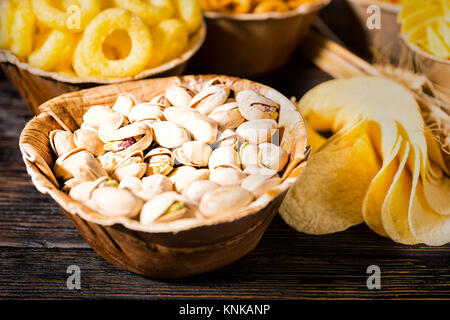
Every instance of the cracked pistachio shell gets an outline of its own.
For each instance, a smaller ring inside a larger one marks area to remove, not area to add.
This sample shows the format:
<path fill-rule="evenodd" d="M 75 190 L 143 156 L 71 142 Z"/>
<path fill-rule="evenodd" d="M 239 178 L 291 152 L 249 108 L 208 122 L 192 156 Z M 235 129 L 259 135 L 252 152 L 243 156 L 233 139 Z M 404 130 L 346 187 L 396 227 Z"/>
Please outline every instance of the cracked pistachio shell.
<path fill-rule="evenodd" d="M 174 162 L 173 154 L 169 149 L 165 148 L 154 148 L 144 157 L 144 161 L 148 161 L 148 166 L 146 175 L 159 174 L 167 175 L 173 170 Z"/>
<path fill-rule="evenodd" d="M 278 172 L 284 168 L 287 163 L 289 159 L 289 155 L 283 148 L 270 143 L 263 143 L 258 146 L 258 157 L 259 165 L 266 168 L 271 169 Z"/>
<path fill-rule="evenodd" d="M 188 107 L 192 99 L 196 94 L 196 92 L 192 89 L 186 86 L 182 85 L 172 85 L 167 88 L 165 92 L 165 96 L 171 105 L 179 107 Z"/>
<path fill-rule="evenodd" d="M 276 131 L 278 126 L 274 120 L 270 119 L 260 119 L 256 120 L 253 120 L 242 123 L 236 130 L 236 133 L 244 140 L 250 143 L 254 144 L 258 144 L 269 141 Z"/>
<path fill-rule="evenodd" d="M 131 218 L 138 215 L 143 205 L 143 200 L 133 194 L 133 193 L 126 189 L 122 189 L 114 187 L 105 186 L 94 189 L 90 198 L 86 203 L 86 205 L 104 215 L 112 217 L 122 216 Z"/>
<path fill-rule="evenodd" d="M 245 120 L 239 111 L 239 105 L 235 102 L 230 102 L 218 107 L 213 110 L 208 116 L 210 118 L 214 120 L 218 125 L 219 130 L 223 131 L 227 129 L 234 129 L 241 125 Z"/>
<path fill-rule="evenodd" d="M 246 175 L 240 170 L 233 167 L 219 167 L 212 170 L 211 169 L 209 179 L 214 182 L 220 185 L 225 186 L 231 186 L 240 185 L 241 181 L 246 178 Z"/>
<path fill-rule="evenodd" d="M 219 184 L 209 180 L 199 180 L 193 182 L 186 187 L 183 193 L 184 196 L 190 200 L 195 202 L 197 203 L 201 200 L 202 196 L 208 192 L 213 190 L 219 187 Z"/>
<path fill-rule="evenodd" d="M 54 130 L 50 132 L 49 137 L 51 147 L 53 151 L 58 157 L 76 148 L 77 147 L 74 141 L 74 136 L 71 132 L 60 130 Z"/>
<path fill-rule="evenodd" d="M 163 109 L 164 108 L 159 105 L 151 103 L 142 103 L 135 105 L 130 111 L 128 117 L 129 121 L 133 123 L 134 122 L 145 120 L 154 120 L 158 121 L 162 120 L 163 116 Z"/>
<path fill-rule="evenodd" d="M 124 158 L 118 163 L 114 169 L 112 176 L 115 179 L 119 181 L 126 177 L 132 176 L 140 178 L 146 173 L 147 169 L 147 163 L 144 163 L 143 155 L 142 151 L 137 151 Z"/>
<path fill-rule="evenodd" d="M 135 177 L 127 177 L 122 180 L 119 185 L 119 188 L 125 188 L 130 190 L 136 195 L 146 201 L 160 194 L 165 192 L 169 192 L 173 190 L 173 185 L 170 179 L 163 175 L 159 174 L 155 174 L 144 178 L 142 180 Z"/>
<path fill-rule="evenodd" d="M 217 140 L 218 141 L 218 145 L 219 147 L 226 146 L 232 147 L 235 149 L 237 149 L 239 142 L 239 137 L 234 131 L 230 129 L 226 129 L 226 130 L 222 132 Z"/>
<path fill-rule="evenodd" d="M 241 187 L 249 191 L 257 198 L 259 197 L 268 191 L 276 187 L 281 184 L 282 180 L 280 177 L 276 176 L 277 177 L 272 177 L 265 175 L 251 175 L 241 181 Z"/>
<path fill-rule="evenodd" d="M 242 163 L 242 166 L 244 169 L 250 166 L 258 166 L 258 146 L 254 144 L 250 144 L 246 142 L 241 145 L 239 151 L 240 158 Z"/>
<path fill-rule="evenodd" d="M 107 175 L 106 171 L 92 154 L 81 148 L 77 148 L 59 157 L 56 161 L 53 169 L 56 177 L 65 181 L 74 178 L 80 181 L 92 181 Z"/>
<path fill-rule="evenodd" d="M 167 148 L 175 148 L 181 146 L 185 142 L 189 141 L 190 137 L 184 128 L 173 122 L 169 121 L 159 121 L 161 122 L 156 122 L 151 125 L 152 130 L 153 129 L 155 140 L 160 146 Z"/>
<path fill-rule="evenodd" d="M 148 224 L 156 222 L 168 222 L 183 218 L 188 216 L 188 212 L 192 208 L 193 204 L 187 199 L 181 195 L 175 192 L 165 192 L 154 197 L 145 203 L 141 211 L 140 220 L 141 224 Z M 169 208 L 176 201 L 183 203 L 183 208 L 177 210 L 170 213 L 166 213 Z"/>
<path fill-rule="evenodd" d="M 216 108 L 220 106 L 225 103 L 228 98 L 230 92 L 229 88 L 224 87 L 216 85 L 212 85 L 205 88 L 193 97 L 188 107 L 195 109 L 202 114 L 208 115 Z"/>
<path fill-rule="evenodd" d="M 108 180 L 108 176 L 104 176 L 92 181 L 87 181 L 79 183 L 70 190 L 69 195 L 69 196 L 75 200 L 80 202 L 85 203 L 89 200 L 91 196 L 93 191 L 106 181 Z"/>
<path fill-rule="evenodd" d="M 205 180 L 209 179 L 209 175 L 210 171 L 207 169 L 197 169 L 193 167 L 189 166 L 182 166 L 173 170 L 169 177 L 174 185 L 176 191 L 183 194 L 184 189 L 190 184 L 195 181 L 200 180 Z"/>
<path fill-rule="evenodd" d="M 124 158 L 110 151 L 102 155 L 97 157 L 97 159 L 100 163 L 103 168 L 109 173 L 107 174 L 112 174 L 112 173 L 114 169 L 120 161 Z"/>
<path fill-rule="evenodd" d="M 247 175 L 260 175 L 273 176 L 278 173 L 277 172 L 276 170 L 271 169 L 257 165 L 248 166 L 242 171 Z"/>
<path fill-rule="evenodd" d="M 169 107 L 170 105 L 170 103 L 166 97 L 164 92 L 162 93 L 161 93 L 152 98 L 150 101 L 151 104 L 155 104 L 161 106 L 162 108 Z"/>
<path fill-rule="evenodd" d="M 173 154 L 177 160 L 181 163 L 185 165 L 201 167 L 208 165 L 208 162 L 211 155 L 212 151 L 211 147 L 207 144 L 203 142 L 199 141 L 187 141 L 189 142 L 184 142 L 182 146 L 174 150 Z"/>
<path fill-rule="evenodd" d="M 83 116 L 83 123 L 93 129 L 97 131 L 102 123 L 118 123 L 119 127 L 125 121 L 123 115 L 107 106 L 91 106 Z"/>
<path fill-rule="evenodd" d="M 209 169 L 215 169 L 221 166 L 226 166 L 233 167 L 237 169 L 241 169 L 240 162 L 240 158 L 238 153 L 233 147 L 229 146 L 221 146 L 221 147 L 214 149 L 209 159 Z"/>
<path fill-rule="evenodd" d="M 253 91 L 249 90 L 244 90 L 236 93 L 236 102 L 238 103 L 240 112 L 246 120 L 271 119 L 277 120 L 278 115 L 278 111 L 280 107 L 277 103 Z"/>
<path fill-rule="evenodd" d="M 171 107 L 164 110 L 164 115 L 167 120 L 175 123 L 187 130 L 194 138 L 196 140 L 204 142 L 204 143 L 211 144 L 215 142 L 218 130 L 218 127 L 216 122 L 195 110 L 186 108 L 176 107 Z"/>
<path fill-rule="evenodd" d="M 135 104 L 134 99 L 130 96 L 126 94 L 119 94 L 115 103 L 112 108 L 113 110 L 118 112 L 122 114 L 123 116 L 128 117 L 129 114 L 131 109 L 134 105 Z"/>
<path fill-rule="evenodd" d="M 202 214 L 206 217 L 211 217 L 226 214 L 232 213 L 240 209 L 245 207 L 251 203 L 253 199 L 253 195 L 248 191 L 239 187 L 220 187 L 205 194 L 202 198 L 200 202 L 199 208 Z"/>
<path fill-rule="evenodd" d="M 96 131 L 83 129 L 80 128 L 74 132 L 74 141 L 77 147 L 81 147 L 84 148 L 95 156 L 99 156 L 105 153 L 103 141 L 100 140 Z"/>

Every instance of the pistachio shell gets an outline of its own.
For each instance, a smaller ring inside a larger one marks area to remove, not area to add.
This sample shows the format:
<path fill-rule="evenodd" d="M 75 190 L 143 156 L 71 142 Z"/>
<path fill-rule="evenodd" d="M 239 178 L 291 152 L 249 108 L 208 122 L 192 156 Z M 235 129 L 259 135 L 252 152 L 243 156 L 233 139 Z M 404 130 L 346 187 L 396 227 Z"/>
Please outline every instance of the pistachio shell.
<path fill-rule="evenodd" d="M 169 121 L 162 121 L 160 122 L 156 122 L 151 125 L 155 137 L 155 141 L 161 146 L 167 148 L 175 148 L 181 146 L 185 142 L 190 140 L 189 136 L 185 129 L 181 127 L 177 124 L 173 122 Z"/>
<path fill-rule="evenodd" d="M 248 166 L 242 171 L 247 175 L 259 175 L 274 176 L 278 172 L 275 170 L 263 167 L 256 165 L 258 166 Z"/>
<path fill-rule="evenodd" d="M 186 187 L 183 193 L 184 196 L 190 200 L 195 202 L 198 203 L 201 199 L 204 194 L 215 189 L 219 187 L 219 184 L 209 180 L 199 180 L 193 182 Z"/>
<path fill-rule="evenodd" d="M 206 217 L 212 217 L 217 215 L 228 214 L 236 211 L 250 204 L 253 199 L 253 195 L 248 191 L 239 187 L 220 187 L 205 194 L 202 198 L 200 202 L 199 208 L 202 214 Z"/>
<path fill-rule="evenodd" d="M 168 100 L 165 95 L 165 93 L 160 93 L 151 99 L 150 102 L 152 104 L 156 104 L 164 108 L 170 106 L 170 102 Z"/>
<path fill-rule="evenodd" d="M 226 129 L 226 130 L 222 132 L 217 140 L 218 144 L 219 147 L 223 146 L 227 146 L 232 147 L 235 149 L 237 149 L 239 142 L 239 137 L 234 131 L 230 129 Z"/>
<path fill-rule="evenodd" d="M 71 191 L 70 190 L 78 185 L 82 182 L 74 178 L 72 178 L 64 182 L 64 186 L 63 186 L 62 190 L 67 193 Z"/>
<path fill-rule="evenodd" d="M 186 87 L 188 86 L 178 85 L 172 85 L 166 89 L 165 94 L 166 99 L 169 101 L 171 105 L 181 107 L 187 107 L 196 93 L 193 89 Z"/>
<path fill-rule="evenodd" d="M 74 141 L 74 137 L 72 133 L 67 131 L 59 130 L 54 130 L 50 132 L 49 136 L 51 147 L 53 151 L 58 157 L 76 148 L 77 147 Z"/>
<path fill-rule="evenodd" d="M 218 107 L 213 110 L 208 116 L 210 118 L 214 120 L 218 125 L 219 130 L 223 131 L 227 129 L 234 129 L 241 125 L 245 120 L 239 111 L 239 105 L 235 102 L 230 102 Z"/>
<path fill-rule="evenodd" d="M 140 222 L 143 224 L 148 224 L 156 222 L 167 222 L 182 218 L 186 215 L 188 211 L 194 206 L 188 199 L 175 192 L 165 192 L 154 197 L 145 203 L 142 209 L 140 217 Z M 169 208 L 176 200 L 184 204 L 184 208 L 175 211 L 170 213 L 166 213 Z"/>
<path fill-rule="evenodd" d="M 239 151 L 240 158 L 242 163 L 242 167 L 245 169 L 249 166 L 258 166 L 258 146 L 254 144 L 250 144 L 246 142 L 241 145 Z"/>
<path fill-rule="evenodd" d="M 135 122 L 145 120 L 162 120 L 163 116 L 163 112 L 162 109 L 163 109 L 160 105 L 149 103 L 143 103 L 135 105 L 129 112 L 128 118 L 130 122 Z"/>
<path fill-rule="evenodd" d="M 112 177 L 119 181 L 126 177 L 132 176 L 140 178 L 146 173 L 147 169 L 147 165 L 144 161 L 142 151 L 137 151 L 123 158 L 116 166 L 113 171 Z"/>
<path fill-rule="evenodd" d="M 119 155 L 116 154 L 112 152 L 106 152 L 106 153 L 102 155 L 97 157 L 97 159 L 100 163 L 103 168 L 109 173 L 107 174 L 112 174 L 112 173 L 114 169 L 117 165 L 123 158 Z"/>
<path fill-rule="evenodd" d="M 94 190 L 90 198 L 86 203 L 86 205 L 104 215 L 112 217 L 114 216 L 134 217 L 138 215 L 143 205 L 143 201 L 128 190 L 112 187 L 104 186 L 106 187 L 101 187 Z"/>
<path fill-rule="evenodd" d="M 113 110 L 118 112 L 122 114 L 123 116 L 128 117 L 130 111 L 134 104 L 134 100 L 131 96 L 124 94 L 119 94 L 115 103 L 112 108 Z"/>
<path fill-rule="evenodd" d="M 89 200 L 91 196 L 93 191 L 106 181 L 109 178 L 105 176 L 106 177 L 101 177 L 93 181 L 88 181 L 80 183 L 72 188 L 69 193 L 69 196 L 75 200 L 80 202 L 85 203 Z"/>
<path fill-rule="evenodd" d="M 65 181 L 74 178 L 80 181 L 92 181 L 104 176 L 107 176 L 107 172 L 94 157 L 92 154 L 81 148 L 77 148 L 59 157 L 56 161 L 53 169 L 56 177 L 63 179 Z"/>
<path fill-rule="evenodd" d="M 174 150 L 173 154 L 178 161 L 183 164 L 191 166 L 203 167 L 208 165 L 208 162 L 211 155 L 212 151 L 211 147 L 207 144 L 200 141 L 187 141 L 189 142 L 184 142 L 182 146 Z"/>
<path fill-rule="evenodd" d="M 211 113 L 214 109 L 220 106 L 225 103 L 229 95 L 229 88 L 217 85 L 211 85 L 201 90 L 198 94 L 193 97 L 189 105 L 189 108 L 193 108 L 202 114 L 207 115 Z"/>
<path fill-rule="evenodd" d="M 174 160 L 172 152 L 166 148 L 155 148 L 150 151 L 143 159 L 148 162 L 148 166 L 146 175 L 159 174 L 167 175 L 173 170 Z"/>
<path fill-rule="evenodd" d="M 124 121 L 124 116 L 120 113 L 106 106 L 91 106 L 83 116 L 83 123 L 96 131 L 102 123 L 112 123 L 121 125 Z"/>
<path fill-rule="evenodd" d="M 83 129 L 80 128 L 74 132 L 74 141 L 77 146 L 84 148 L 95 156 L 99 156 L 105 153 L 103 141 L 100 140 L 96 131 Z"/>
<path fill-rule="evenodd" d="M 201 141 L 208 144 L 211 144 L 215 142 L 218 129 L 217 124 L 211 119 L 203 115 L 197 111 L 192 109 L 183 108 L 177 107 L 171 107 L 164 110 L 164 115 L 167 120 L 175 123 L 184 128 L 193 136 L 195 140 Z"/>
<path fill-rule="evenodd" d="M 209 169 L 215 169 L 221 166 L 233 167 L 240 170 L 240 160 L 239 155 L 233 147 L 227 146 L 224 146 L 214 149 L 209 159 Z"/>
<path fill-rule="evenodd" d="M 259 119 L 257 120 L 248 121 L 243 123 L 236 129 L 236 133 L 244 140 L 249 142 L 253 144 L 257 144 L 269 141 L 275 132 L 277 128 L 277 124 L 274 120 L 270 119 Z"/>
<path fill-rule="evenodd" d="M 209 180 L 219 184 L 223 186 L 231 186 L 238 185 L 240 184 L 242 180 L 246 178 L 246 175 L 240 170 L 233 167 L 218 167 L 218 168 L 211 170 Z"/>
<path fill-rule="evenodd" d="M 276 187 L 281 184 L 282 181 L 280 177 L 272 177 L 265 175 L 251 175 L 241 181 L 241 187 L 251 192 L 255 197 L 259 197 L 271 189 Z"/>
<path fill-rule="evenodd" d="M 169 178 L 173 182 L 176 191 L 182 193 L 187 186 L 193 182 L 199 180 L 207 180 L 209 177 L 209 169 L 197 169 L 193 167 L 187 166 L 182 166 L 177 168 L 170 174 Z"/>
<path fill-rule="evenodd" d="M 288 161 L 289 155 L 283 148 L 270 143 L 263 143 L 258 145 L 258 159 L 260 166 L 277 171 L 278 172 L 284 168 Z"/>
<path fill-rule="evenodd" d="M 238 103 L 240 112 L 246 120 L 269 119 L 277 119 L 278 115 L 278 111 L 280 107 L 277 103 L 253 91 L 249 90 L 244 90 L 236 93 L 236 102 Z"/>
<path fill-rule="evenodd" d="M 170 179 L 163 175 L 159 174 L 156 174 L 146 177 L 141 180 L 135 177 L 127 177 L 123 179 L 120 183 L 119 188 L 124 188 L 128 189 L 138 196 L 144 200 L 149 200 L 154 197 L 160 194 L 165 192 L 169 192 L 173 190 L 173 185 Z"/>

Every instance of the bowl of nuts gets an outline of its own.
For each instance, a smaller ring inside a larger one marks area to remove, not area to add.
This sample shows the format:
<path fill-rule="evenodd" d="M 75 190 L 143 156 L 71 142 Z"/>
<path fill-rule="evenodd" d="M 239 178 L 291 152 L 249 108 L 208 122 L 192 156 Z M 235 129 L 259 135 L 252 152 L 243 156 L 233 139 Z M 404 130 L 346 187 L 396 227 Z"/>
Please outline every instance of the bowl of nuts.
<path fill-rule="evenodd" d="M 270 87 L 243 79 L 213 75 L 207 76 L 189 76 L 152 79 L 103 86 L 66 94 L 51 100 L 41 106 L 42 113 L 30 121 L 21 134 L 20 147 L 29 174 L 38 191 L 51 196 L 60 206 L 92 248 L 108 261 L 130 271 L 156 278 L 174 278 L 207 272 L 227 265 L 244 256 L 255 247 L 277 211 L 288 189 L 297 179 L 306 163 L 309 151 L 304 120 L 289 99 Z"/>
<path fill-rule="evenodd" d="M 329 4 L 330 0 L 255 0 L 249 1 L 232 0 L 223 2 L 203 0 L 204 16 L 208 31 L 204 44 L 192 61 L 197 70 L 237 76 L 251 76 L 266 73 L 278 68 L 285 64 L 292 55 L 295 49 L 310 29 L 312 22 L 320 10 Z"/>

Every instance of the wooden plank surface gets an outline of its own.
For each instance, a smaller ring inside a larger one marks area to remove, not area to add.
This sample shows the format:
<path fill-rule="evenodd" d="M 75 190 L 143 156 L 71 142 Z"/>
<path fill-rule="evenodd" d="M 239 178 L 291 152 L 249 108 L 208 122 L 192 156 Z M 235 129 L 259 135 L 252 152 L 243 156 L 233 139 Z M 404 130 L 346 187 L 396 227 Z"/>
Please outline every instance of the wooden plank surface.
<path fill-rule="evenodd" d="M 362 225 L 341 233 L 317 237 L 298 233 L 285 224 L 280 217 L 276 217 L 256 249 L 236 263 L 223 269 L 203 275 L 177 280 L 152 280 L 118 268 L 105 261 L 88 246 L 52 199 L 39 193 L 32 184 L 25 170 L 18 146 L 19 134 L 31 115 L 14 88 L 2 77 L 0 83 L 0 298 L 142 298 L 153 299 L 176 298 L 244 298 L 307 299 L 391 299 L 413 298 L 417 299 L 450 298 L 450 247 L 403 246 L 378 236 Z M 271 74 L 254 79 L 275 87 L 286 95 L 300 97 L 305 91 L 330 77 L 305 62 L 297 53 L 287 66 Z M 366 270 L 369 265 L 378 265 L 381 269 L 381 290 L 368 290 L 366 284 L 367 277 Z M 67 271 L 69 265 L 78 265 L 81 269 L 81 290 L 70 290 L 66 288 Z M 338 15 L 334 20 L 339 24 L 341 20 Z"/>

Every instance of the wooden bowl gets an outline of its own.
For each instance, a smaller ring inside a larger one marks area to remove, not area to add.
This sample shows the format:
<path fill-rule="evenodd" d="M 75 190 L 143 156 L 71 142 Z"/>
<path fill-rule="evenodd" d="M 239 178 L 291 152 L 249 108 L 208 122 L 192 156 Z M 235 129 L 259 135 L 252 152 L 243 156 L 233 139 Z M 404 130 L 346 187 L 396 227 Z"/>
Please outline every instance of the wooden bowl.
<path fill-rule="evenodd" d="M 397 22 L 397 16 L 401 9 L 401 5 L 378 1 L 368 0 L 348 0 L 349 5 L 353 10 L 360 24 L 363 31 L 369 47 L 368 49 L 374 49 L 382 53 L 387 53 L 393 61 L 398 61 L 401 50 L 401 45 L 399 37 L 400 33 L 400 26 Z M 367 20 L 369 16 L 367 12 L 368 6 L 375 5 L 379 7 L 381 11 L 381 29 L 368 29 L 367 24 Z"/>
<path fill-rule="evenodd" d="M 205 40 L 206 32 L 206 25 L 203 21 L 201 28 L 191 36 L 187 50 L 180 56 L 154 68 L 145 70 L 134 76 L 122 78 L 98 78 L 94 77 L 84 78 L 74 77 L 53 72 L 44 71 L 33 67 L 7 50 L 0 49 L 0 64 L 3 71 L 8 78 L 13 84 L 27 104 L 33 114 L 37 115 L 41 112 L 38 107 L 46 101 L 51 99 L 64 93 L 71 92 L 104 84 L 118 83 L 133 80 L 177 75 L 181 75 L 185 68 L 188 62 L 199 49 Z"/>
<path fill-rule="evenodd" d="M 41 192 L 50 195 L 60 206 L 92 248 L 107 260 L 116 265 L 136 273 L 159 278 L 169 278 L 180 277 L 207 272 L 227 265 L 244 256 L 255 247 L 276 213 L 289 187 L 293 184 L 305 165 L 308 153 L 306 128 L 303 119 L 291 102 L 277 91 L 261 84 L 241 79 L 222 76 L 219 78 L 234 90 L 252 89 L 265 95 L 281 105 L 279 120 L 281 146 L 290 153 L 290 160 L 283 174 L 283 183 L 265 194 L 262 202 L 259 197 L 251 207 L 225 216 L 219 216 L 205 220 L 184 219 L 165 224 L 141 225 L 137 220 L 121 217 L 112 218 L 101 215 L 79 202 L 75 201 L 62 191 L 52 172 L 52 168 L 55 160 L 50 148 L 49 131 L 56 129 L 75 130 L 80 126 L 84 112 L 91 106 L 101 104 L 112 105 L 119 93 L 128 93 L 146 100 L 158 94 L 171 84 L 178 83 L 195 85 L 211 79 L 215 76 L 185 76 L 143 80 L 103 86 L 66 94 L 48 101 L 41 107 L 42 113 L 33 119 L 27 124 L 20 137 L 20 147 L 27 170 L 36 188 Z"/>
<path fill-rule="evenodd" d="M 433 94 L 448 106 L 450 106 L 450 60 L 438 58 L 427 52 L 420 47 L 408 41 L 406 37 L 402 35 L 401 38 L 412 55 L 414 63 L 415 70 L 417 73 L 425 75 L 431 82 L 434 88 Z"/>
<path fill-rule="evenodd" d="M 204 12 L 205 19 L 208 27 L 208 32 L 204 45 L 192 62 L 196 69 L 202 72 L 211 72 L 239 76 L 249 76 L 268 72 L 280 67 L 286 63 L 299 43 L 307 33 L 314 18 L 320 10 L 329 4 L 330 0 L 322 0 L 316 3 L 303 5 L 296 9 L 283 13 L 274 12 L 262 14 L 227 14 L 209 11 Z"/>

